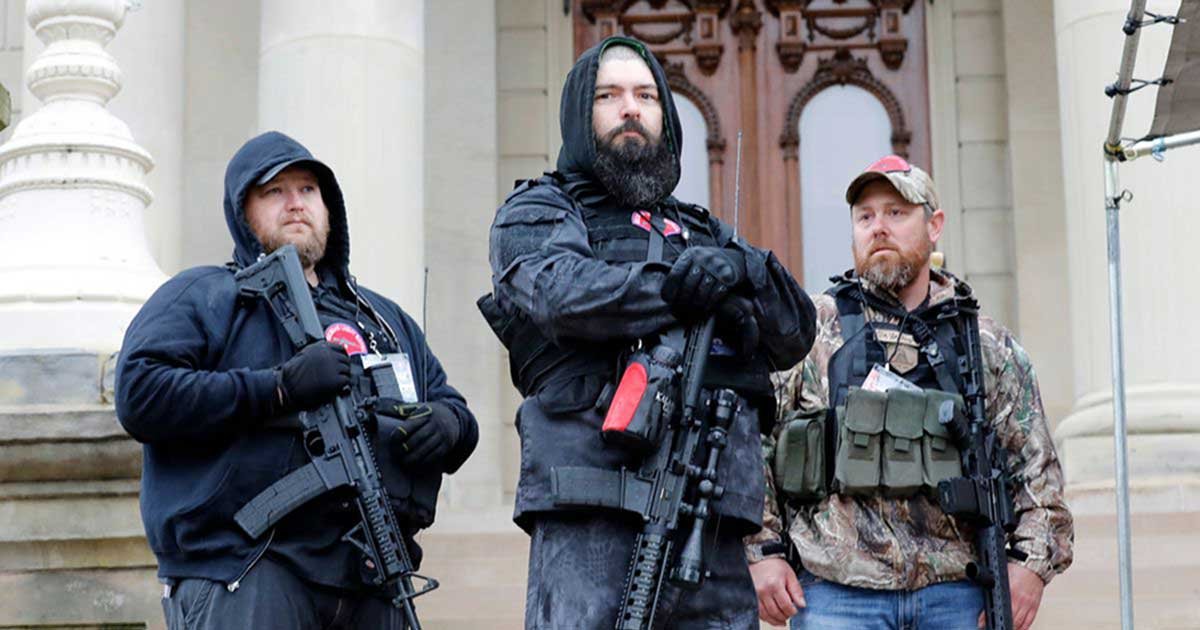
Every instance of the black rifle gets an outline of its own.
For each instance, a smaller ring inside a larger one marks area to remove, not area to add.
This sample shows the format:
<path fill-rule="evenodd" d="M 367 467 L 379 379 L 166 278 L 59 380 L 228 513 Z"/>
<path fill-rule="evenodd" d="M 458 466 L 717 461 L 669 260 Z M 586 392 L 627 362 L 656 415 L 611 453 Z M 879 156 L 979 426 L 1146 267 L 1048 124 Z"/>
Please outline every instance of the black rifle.
<path fill-rule="evenodd" d="M 407 629 L 420 630 L 412 599 L 437 587 L 438 581 L 416 574 L 380 474 L 371 443 L 371 433 L 363 426 L 373 421 L 370 400 L 357 404 L 349 392 L 314 410 L 298 413 L 310 462 L 271 485 L 235 514 L 236 523 L 250 536 L 257 539 L 283 517 L 306 502 L 328 492 L 349 488 L 363 520 L 342 537 L 362 552 L 373 583 L 387 594 L 393 605 L 403 611 Z M 235 275 L 240 297 L 265 300 L 297 350 L 324 338 L 312 296 L 294 246 L 286 245 Z M 385 364 L 369 371 L 380 396 L 401 397 L 394 375 Z M 412 577 L 424 582 L 419 590 L 414 588 Z"/>
<path fill-rule="evenodd" d="M 938 482 L 938 501 L 944 512 L 973 524 L 976 528 L 975 547 L 979 562 L 966 565 L 967 576 L 984 590 L 985 616 L 988 630 L 1012 630 L 1013 622 L 1008 574 L 1008 556 L 1023 560 L 1026 554 L 1016 549 L 1007 549 L 1006 536 L 1015 529 L 1017 522 L 1012 500 L 1006 462 L 1007 450 L 1000 444 L 985 415 L 985 392 L 982 371 L 983 364 L 979 338 L 977 306 L 969 299 L 959 300 L 962 325 L 961 339 L 964 347 L 959 360 L 959 371 L 962 378 L 968 417 L 955 413 L 953 402 L 947 401 L 939 411 L 939 421 L 948 427 L 960 449 L 964 476 Z"/>
<path fill-rule="evenodd" d="M 636 513 L 643 519 L 643 528 L 636 539 L 615 628 L 619 630 L 648 630 L 652 627 L 665 578 L 684 588 L 697 588 L 704 578 L 702 541 L 712 502 L 721 499 L 725 489 L 717 483 L 717 467 L 737 405 L 737 395 L 730 389 L 721 389 L 702 399 L 702 383 L 714 332 L 714 319 L 710 319 L 687 330 L 676 328 L 661 336 L 661 341 L 651 352 L 656 364 L 673 372 L 668 385 L 652 394 L 652 409 L 644 411 L 662 422 L 662 429 L 639 469 L 608 470 L 599 468 L 560 466 L 552 469 L 551 488 L 557 507 L 608 507 Z M 676 541 L 683 531 L 682 518 L 692 517 L 686 540 L 676 555 Z M 699 459 L 702 441 L 707 443 L 709 450 Z"/>
<path fill-rule="evenodd" d="M 717 484 L 717 465 L 738 400 L 733 390 L 723 389 L 715 392 L 713 412 L 707 438 L 709 448 L 703 469 L 693 463 L 701 441 L 704 419 L 701 408 L 701 386 L 712 340 L 715 320 L 710 317 L 705 322 L 690 329 L 683 350 L 683 362 L 677 378 L 681 406 L 669 395 L 659 402 L 663 407 L 662 419 L 667 425 L 663 438 L 635 476 L 648 486 L 648 499 L 641 514 L 644 520 L 643 530 L 637 536 L 616 625 L 617 630 L 645 630 L 652 628 L 664 577 L 684 587 L 697 587 L 703 579 L 702 536 L 710 512 L 709 503 L 721 498 L 725 489 Z M 680 521 L 685 515 L 692 518 L 690 532 L 673 566 L 673 536 L 681 527 Z"/>

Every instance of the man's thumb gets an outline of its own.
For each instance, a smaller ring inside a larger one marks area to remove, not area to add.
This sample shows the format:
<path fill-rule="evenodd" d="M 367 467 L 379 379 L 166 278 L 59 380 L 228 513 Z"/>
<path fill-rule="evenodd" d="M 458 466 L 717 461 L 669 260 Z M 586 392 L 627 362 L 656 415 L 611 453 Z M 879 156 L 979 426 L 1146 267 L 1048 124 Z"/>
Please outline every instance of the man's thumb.
<path fill-rule="evenodd" d="M 789 571 L 786 583 L 786 588 L 791 599 L 795 605 L 801 608 L 806 607 L 806 601 L 803 590 L 794 572 Z"/>

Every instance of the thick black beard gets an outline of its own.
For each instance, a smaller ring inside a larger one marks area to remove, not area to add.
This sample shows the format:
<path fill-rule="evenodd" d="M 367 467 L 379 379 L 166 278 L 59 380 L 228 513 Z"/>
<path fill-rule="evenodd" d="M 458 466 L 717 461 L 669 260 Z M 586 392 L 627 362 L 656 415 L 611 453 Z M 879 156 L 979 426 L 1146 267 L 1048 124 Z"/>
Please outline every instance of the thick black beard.
<path fill-rule="evenodd" d="M 602 139 L 596 138 L 597 156 L 594 168 L 595 175 L 619 205 L 642 210 L 650 207 L 670 194 L 678 183 L 679 175 L 678 160 L 668 144 L 661 139 L 650 140 L 647 132 L 640 124 L 631 120 Z M 627 141 L 617 145 L 614 138 L 625 131 L 636 131 L 642 133 L 645 142 Z"/>

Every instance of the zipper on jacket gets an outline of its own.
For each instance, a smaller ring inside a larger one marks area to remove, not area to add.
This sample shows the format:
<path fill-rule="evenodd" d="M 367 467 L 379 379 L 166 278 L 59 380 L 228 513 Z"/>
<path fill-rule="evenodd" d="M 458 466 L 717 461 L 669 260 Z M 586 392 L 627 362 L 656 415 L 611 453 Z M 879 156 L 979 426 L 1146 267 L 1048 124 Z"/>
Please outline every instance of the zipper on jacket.
<path fill-rule="evenodd" d="M 232 582 L 226 585 L 227 592 L 233 593 L 240 588 L 240 583 L 255 565 L 260 560 L 267 550 L 272 541 L 276 531 L 272 529 L 266 542 L 238 577 Z"/>

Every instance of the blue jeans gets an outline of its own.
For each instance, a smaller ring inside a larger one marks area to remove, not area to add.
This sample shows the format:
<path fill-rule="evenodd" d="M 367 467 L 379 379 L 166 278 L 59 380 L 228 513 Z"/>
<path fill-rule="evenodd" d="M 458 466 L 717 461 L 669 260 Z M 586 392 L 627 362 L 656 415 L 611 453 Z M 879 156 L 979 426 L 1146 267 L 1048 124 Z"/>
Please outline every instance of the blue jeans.
<path fill-rule="evenodd" d="M 966 581 L 946 582 L 911 591 L 874 590 L 846 586 L 817 578 L 805 570 L 799 575 L 807 606 L 790 619 L 791 630 L 977 630 L 979 616 L 983 608 L 983 594 L 979 586 Z"/>

